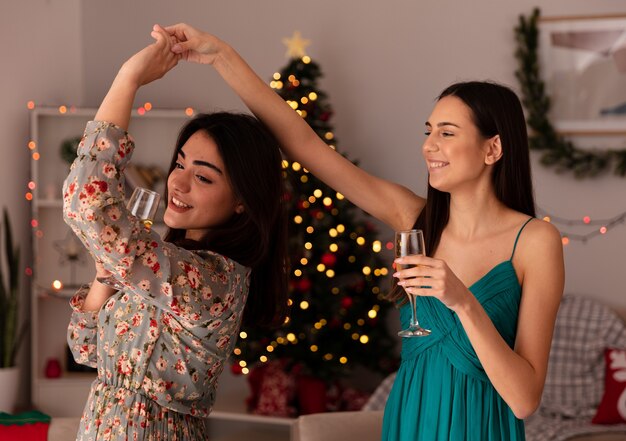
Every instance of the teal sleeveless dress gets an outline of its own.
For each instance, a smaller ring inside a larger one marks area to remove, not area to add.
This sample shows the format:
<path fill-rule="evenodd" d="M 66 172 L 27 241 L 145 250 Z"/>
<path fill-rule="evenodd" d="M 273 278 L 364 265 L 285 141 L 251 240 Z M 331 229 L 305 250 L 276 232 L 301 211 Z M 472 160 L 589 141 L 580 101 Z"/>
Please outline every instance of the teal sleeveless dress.
<path fill-rule="evenodd" d="M 421 326 L 432 330 L 431 336 L 402 338 L 401 364 L 385 408 L 382 435 L 382 440 L 397 441 L 517 441 L 525 439 L 523 421 L 516 418 L 490 382 L 457 316 L 437 299 L 429 297 L 417 297 L 417 315 Z M 511 258 L 498 264 L 469 288 L 481 304 L 501 335 L 510 347 L 514 347 L 521 291 L 512 260 L 520 234 L 531 218 L 520 229 L 515 240 Z M 411 314 L 408 303 L 400 309 L 400 318 L 403 329 L 408 327 Z"/>

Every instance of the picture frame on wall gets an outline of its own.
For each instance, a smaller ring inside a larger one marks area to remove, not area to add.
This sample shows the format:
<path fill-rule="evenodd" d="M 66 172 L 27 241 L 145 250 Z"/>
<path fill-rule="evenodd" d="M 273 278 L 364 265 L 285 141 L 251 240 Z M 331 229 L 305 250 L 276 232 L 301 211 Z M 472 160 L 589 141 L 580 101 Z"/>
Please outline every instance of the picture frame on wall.
<path fill-rule="evenodd" d="M 601 137 L 606 148 L 626 148 L 626 15 L 560 17 L 542 17 L 539 22 L 539 61 L 543 79 L 546 85 L 546 92 L 551 100 L 551 111 L 550 116 L 557 130 L 564 135 L 587 138 L 594 145 Z"/>

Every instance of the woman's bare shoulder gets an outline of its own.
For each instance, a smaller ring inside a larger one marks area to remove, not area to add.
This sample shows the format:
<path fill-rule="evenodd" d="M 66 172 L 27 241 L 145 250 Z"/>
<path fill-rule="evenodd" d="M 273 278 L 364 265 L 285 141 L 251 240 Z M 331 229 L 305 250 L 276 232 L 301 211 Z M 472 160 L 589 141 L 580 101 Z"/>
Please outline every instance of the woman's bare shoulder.
<path fill-rule="evenodd" d="M 563 247 L 560 232 L 554 225 L 541 219 L 532 219 L 525 227 L 520 236 L 514 258 L 524 271 L 534 268 L 539 269 L 545 269 L 549 267 L 559 268 L 563 266 Z"/>
<path fill-rule="evenodd" d="M 526 236 L 525 241 L 532 245 L 533 247 L 552 246 L 555 244 L 561 245 L 561 236 L 559 230 L 551 223 L 542 219 L 533 218 L 524 229 L 524 232 Z"/>

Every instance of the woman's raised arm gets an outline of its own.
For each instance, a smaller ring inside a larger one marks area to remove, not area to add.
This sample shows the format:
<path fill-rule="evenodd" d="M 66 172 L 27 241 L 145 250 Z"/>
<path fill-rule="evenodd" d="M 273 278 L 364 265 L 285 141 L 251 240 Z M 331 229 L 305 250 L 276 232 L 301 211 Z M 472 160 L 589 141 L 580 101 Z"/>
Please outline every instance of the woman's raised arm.
<path fill-rule="evenodd" d="M 316 176 L 334 189 L 343 194 L 356 205 L 395 229 L 405 229 L 412 226 L 425 201 L 403 186 L 378 178 L 367 173 L 326 145 L 299 115 L 262 80 L 248 65 L 234 49 L 211 34 L 201 32 L 186 24 L 178 24 L 164 28 L 180 42 L 173 46 L 173 50 L 188 61 L 212 65 L 255 115 L 268 126 L 280 142 L 282 150 L 292 159 L 301 163 Z"/>
<path fill-rule="evenodd" d="M 171 51 L 173 40 L 162 28 L 151 33 L 156 41 L 135 54 L 122 65 L 109 90 L 96 113 L 95 120 L 113 123 L 124 130 L 128 129 L 133 103 L 137 90 L 142 86 L 162 77 L 178 63 L 180 56 L 175 54 Z"/>

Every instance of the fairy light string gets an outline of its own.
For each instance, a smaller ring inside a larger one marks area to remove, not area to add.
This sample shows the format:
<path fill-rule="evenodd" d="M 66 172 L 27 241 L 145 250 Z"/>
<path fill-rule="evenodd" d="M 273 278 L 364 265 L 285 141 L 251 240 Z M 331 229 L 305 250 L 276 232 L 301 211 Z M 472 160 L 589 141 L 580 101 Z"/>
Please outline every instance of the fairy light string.
<path fill-rule="evenodd" d="M 580 218 L 567 218 L 554 215 L 541 208 L 538 208 L 539 217 L 546 221 L 559 225 L 563 225 L 567 227 L 594 227 L 586 233 L 576 233 L 569 231 L 561 230 L 561 233 L 563 245 L 568 245 L 571 240 L 578 241 L 585 243 L 592 238 L 606 235 L 610 231 L 611 231 L 617 226 L 626 222 L 626 211 L 618 214 L 610 218 L 597 219 L 587 215 Z"/>

